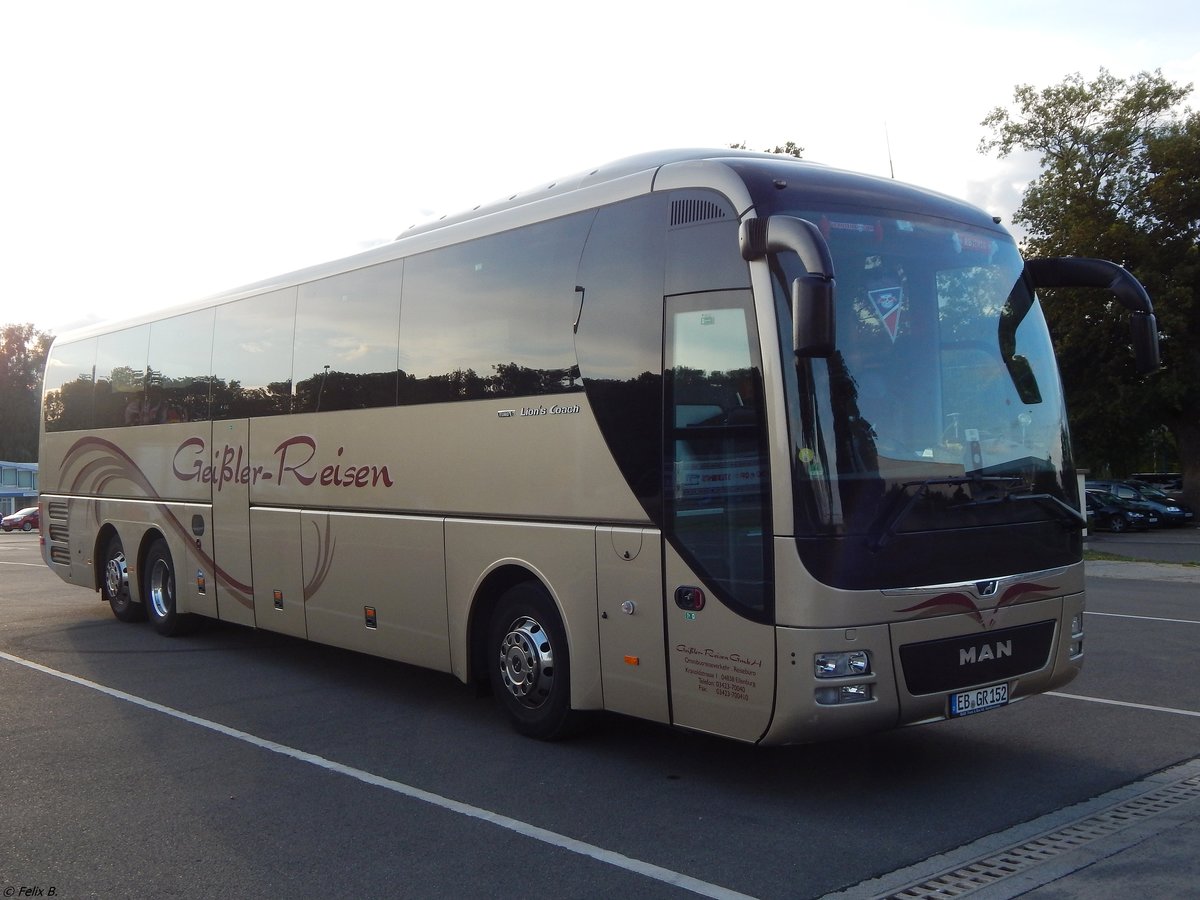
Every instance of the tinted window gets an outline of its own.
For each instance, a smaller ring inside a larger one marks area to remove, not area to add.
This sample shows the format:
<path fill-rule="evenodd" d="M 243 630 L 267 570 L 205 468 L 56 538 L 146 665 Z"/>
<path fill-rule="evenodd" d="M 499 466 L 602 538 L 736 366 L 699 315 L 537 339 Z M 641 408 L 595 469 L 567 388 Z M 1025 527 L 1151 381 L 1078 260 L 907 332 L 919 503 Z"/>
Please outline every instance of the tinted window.
<path fill-rule="evenodd" d="M 294 360 L 295 386 L 294 413 L 390 406 L 396 403 L 398 339 L 402 261 L 370 267 L 302 285 L 298 295 Z"/>
<path fill-rule="evenodd" d="M 104 335 L 98 338 L 94 403 L 94 428 L 114 427 L 141 423 L 145 414 L 145 388 L 149 335 L 149 325 L 144 325 Z"/>
<path fill-rule="evenodd" d="M 414 403 L 502 396 L 522 396 L 579 390 L 580 382 L 573 347 L 573 326 L 578 305 L 575 282 L 582 247 L 593 214 L 587 213 L 528 227 L 413 257 L 406 261 L 400 347 L 401 403 Z"/>
<path fill-rule="evenodd" d="M 145 415 L 144 420 L 146 424 L 186 421 L 203 421 L 209 419 L 209 374 L 212 358 L 214 309 L 206 309 L 152 323 L 151 327 Z"/>
<path fill-rule="evenodd" d="M 44 417 L 46 430 L 51 432 L 88 429 L 92 427 L 93 393 L 97 340 L 94 338 L 64 345 L 55 343 L 48 357 L 44 385 Z"/>
<path fill-rule="evenodd" d="M 666 452 L 668 461 L 667 522 L 673 544 L 717 592 L 722 601 L 750 617 L 766 621 L 771 615 L 770 579 L 769 474 L 766 456 L 761 367 L 748 292 L 727 292 L 668 299 L 665 367 L 667 397 Z"/>
<path fill-rule="evenodd" d="M 296 287 L 231 303 L 217 308 L 213 348 L 212 381 L 212 418 L 223 419 L 282 414 L 290 412 L 292 347 L 295 325 Z"/>
<path fill-rule="evenodd" d="M 590 405 L 616 463 L 653 522 L 661 525 L 662 453 L 662 305 L 668 196 L 653 194 L 601 209 L 589 234 L 578 278 L 586 292 L 575 341 L 578 358 Z"/>

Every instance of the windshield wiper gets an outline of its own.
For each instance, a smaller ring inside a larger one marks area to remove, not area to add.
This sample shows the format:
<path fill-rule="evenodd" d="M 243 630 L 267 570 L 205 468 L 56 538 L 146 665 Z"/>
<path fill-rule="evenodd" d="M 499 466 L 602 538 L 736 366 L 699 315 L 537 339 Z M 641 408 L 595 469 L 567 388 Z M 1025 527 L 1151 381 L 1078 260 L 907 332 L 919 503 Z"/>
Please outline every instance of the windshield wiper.
<path fill-rule="evenodd" d="M 931 487 L 945 485 L 967 485 L 986 486 L 1001 489 L 1001 496 L 987 499 L 975 499 L 953 505 L 953 510 L 962 510 L 1007 503 L 1031 501 L 1036 502 L 1052 510 L 1073 526 L 1086 527 L 1086 517 L 1080 512 L 1056 497 L 1046 493 L 1015 493 L 1020 489 L 1028 487 L 1024 479 L 1016 476 L 961 476 L 908 482 L 899 485 L 901 496 L 912 488 L 918 488 L 901 507 L 893 503 L 890 512 L 886 510 L 871 528 L 868 537 L 868 548 L 873 552 L 880 550 L 894 538 L 901 522 L 908 517 L 919 502 L 927 496 Z"/>

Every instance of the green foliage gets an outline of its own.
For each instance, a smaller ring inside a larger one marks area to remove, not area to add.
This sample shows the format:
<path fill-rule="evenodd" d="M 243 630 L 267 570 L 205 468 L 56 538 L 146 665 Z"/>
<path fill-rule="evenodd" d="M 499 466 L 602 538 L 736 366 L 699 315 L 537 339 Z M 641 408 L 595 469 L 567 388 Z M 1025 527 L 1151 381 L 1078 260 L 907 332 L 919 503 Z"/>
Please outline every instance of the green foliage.
<path fill-rule="evenodd" d="M 1154 450 L 1162 447 L 1161 426 L 1170 429 L 1192 500 L 1200 493 L 1200 114 L 1180 106 L 1192 89 L 1166 81 L 1159 72 L 1143 72 L 1123 81 L 1103 69 L 1091 82 L 1076 74 L 1039 91 L 1025 84 L 1015 89 L 1013 109 L 997 107 L 981 123 L 993 133 L 979 147 L 1003 157 L 1018 149 L 1040 153 L 1041 174 L 1029 184 L 1014 222 L 1028 230 L 1026 249 L 1029 256 L 1092 256 L 1116 261 L 1138 276 L 1152 296 L 1159 327 L 1164 368 L 1146 381 L 1134 374 L 1125 310 L 1107 294 L 1091 291 L 1045 291 L 1046 314 L 1054 336 L 1069 404 L 1077 455 L 1081 466 L 1121 474 L 1150 467 Z"/>
<path fill-rule="evenodd" d="M 5 325 L 0 332 L 0 459 L 17 462 L 36 462 L 38 450 L 38 419 L 42 374 L 52 336 L 35 330 L 31 324 Z"/>
<path fill-rule="evenodd" d="M 787 155 L 793 156 L 797 158 L 801 158 L 805 148 L 801 147 L 792 141 L 787 141 L 783 146 L 778 145 L 771 149 L 765 149 L 763 152 Z M 744 142 L 734 143 L 729 145 L 731 149 L 749 149 Z"/>

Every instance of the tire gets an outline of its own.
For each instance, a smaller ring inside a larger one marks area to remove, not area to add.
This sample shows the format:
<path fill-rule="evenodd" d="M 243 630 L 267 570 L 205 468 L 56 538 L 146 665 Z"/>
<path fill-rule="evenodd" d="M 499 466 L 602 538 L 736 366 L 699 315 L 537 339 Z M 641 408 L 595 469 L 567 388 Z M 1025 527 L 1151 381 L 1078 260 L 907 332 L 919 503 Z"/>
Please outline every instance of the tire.
<path fill-rule="evenodd" d="M 137 622 L 146 620 L 145 606 L 132 600 L 129 588 L 128 564 L 120 538 L 114 534 L 109 540 L 104 551 L 101 587 L 102 596 L 109 604 L 115 617 L 122 622 Z"/>
<path fill-rule="evenodd" d="M 499 599 L 488 632 L 487 656 L 492 690 L 516 730 L 526 736 L 551 742 L 574 734 L 580 723 L 580 714 L 570 709 L 570 665 L 565 631 L 555 605 L 545 590 L 535 582 L 523 582 L 507 590 Z"/>
<path fill-rule="evenodd" d="M 32 531 L 33 527 L 30 522 L 24 522 L 21 527 L 23 532 L 28 532 Z"/>
<path fill-rule="evenodd" d="M 1124 516 L 1120 515 L 1114 515 L 1110 520 L 1109 528 L 1114 533 L 1121 533 L 1127 531 L 1129 527 L 1128 523 Z"/>
<path fill-rule="evenodd" d="M 178 613 L 176 602 L 176 585 L 175 572 L 169 549 L 165 541 L 160 538 L 151 546 L 146 558 L 144 568 L 143 591 L 146 598 L 146 610 L 152 624 L 159 633 L 168 636 L 178 636 L 186 633 L 194 628 L 194 616 Z"/>

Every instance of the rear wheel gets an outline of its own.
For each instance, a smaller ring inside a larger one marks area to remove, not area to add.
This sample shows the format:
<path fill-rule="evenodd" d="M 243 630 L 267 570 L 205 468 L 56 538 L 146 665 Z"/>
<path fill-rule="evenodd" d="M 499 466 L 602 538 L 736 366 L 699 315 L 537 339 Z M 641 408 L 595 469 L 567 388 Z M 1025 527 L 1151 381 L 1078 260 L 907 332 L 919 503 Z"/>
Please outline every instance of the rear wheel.
<path fill-rule="evenodd" d="M 1127 531 L 1129 527 L 1128 523 L 1124 516 L 1119 514 L 1112 516 L 1110 523 L 1110 528 L 1112 532 L 1119 533 Z"/>
<path fill-rule="evenodd" d="M 570 665 L 565 632 L 555 605 L 545 590 L 537 583 L 525 582 L 508 589 L 501 597 L 492 618 L 489 632 L 487 656 L 493 691 L 519 733 L 543 740 L 556 740 L 569 736 L 579 725 L 579 714 L 570 708 Z"/>
<path fill-rule="evenodd" d="M 124 622 L 143 621 L 146 617 L 145 605 L 132 601 L 130 593 L 127 561 L 120 538 L 115 534 L 110 537 L 104 552 L 103 577 L 101 584 L 102 597 L 107 601 L 117 619 Z"/>
<path fill-rule="evenodd" d="M 164 540 L 159 539 L 151 546 L 146 558 L 145 567 L 144 591 L 147 598 L 147 609 L 151 622 L 159 633 L 170 636 L 182 634 L 191 629 L 194 623 L 193 616 L 178 613 L 176 606 L 175 574 L 169 548 Z"/>

